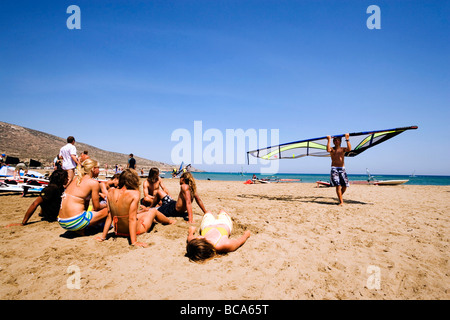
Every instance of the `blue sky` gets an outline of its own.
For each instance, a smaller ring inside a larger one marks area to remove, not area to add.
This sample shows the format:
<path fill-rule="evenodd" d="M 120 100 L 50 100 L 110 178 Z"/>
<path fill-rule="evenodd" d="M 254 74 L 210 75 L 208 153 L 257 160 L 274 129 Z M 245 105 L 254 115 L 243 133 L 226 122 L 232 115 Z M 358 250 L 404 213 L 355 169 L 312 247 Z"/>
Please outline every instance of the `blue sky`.
<path fill-rule="evenodd" d="M 73 135 L 77 140 L 106 150 L 134 154 L 151 159 L 171 163 L 171 150 L 178 143 L 170 140 L 175 129 L 183 128 L 193 133 L 194 121 L 202 121 L 203 130 L 217 129 L 225 134 L 225 129 L 278 129 L 280 143 L 341 133 L 418 125 L 418 130 L 406 132 L 346 162 L 348 173 L 365 173 L 365 167 L 373 173 L 411 174 L 450 174 L 449 126 L 450 113 L 449 22 L 450 6 L 448 1 L 273 1 L 258 0 L 224 1 L 220 0 L 198 1 L 7 1 L 0 2 L 0 96 L 1 120 L 63 137 Z M 280 172 L 329 173 L 330 159 L 310 158 L 280 161 Z M 198 168 L 214 171 L 258 171 L 258 165 L 208 165 L 193 163 Z M 81 8 L 81 30 L 68 30 L 66 8 L 73 3 Z M 377 4 L 381 10 L 381 29 L 369 30 L 366 25 L 368 5 Z"/>

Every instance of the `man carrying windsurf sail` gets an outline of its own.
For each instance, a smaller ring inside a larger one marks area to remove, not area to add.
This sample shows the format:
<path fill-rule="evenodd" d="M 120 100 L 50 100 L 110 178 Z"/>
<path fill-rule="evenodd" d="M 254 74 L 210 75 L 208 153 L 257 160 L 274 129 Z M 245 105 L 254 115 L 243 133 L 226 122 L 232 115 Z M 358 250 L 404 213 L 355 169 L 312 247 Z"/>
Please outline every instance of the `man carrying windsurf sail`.
<path fill-rule="evenodd" d="M 369 149 L 386 141 L 408 130 L 414 130 L 419 128 L 416 126 L 409 126 L 390 129 L 360 132 L 348 133 L 344 135 L 333 135 L 335 147 L 331 149 L 331 136 L 325 136 L 317 138 L 295 141 L 253 150 L 247 152 L 247 158 L 249 163 L 249 155 L 266 160 L 297 159 L 307 156 L 324 157 L 331 156 L 332 160 L 331 185 L 336 187 L 340 205 L 343 205 L 342 195 L 348 186 L 348 180 L 346 176 L 344 162 L 344 156 L 350 157 L 354 157 Z M 347 144 L 346 148 L 341 148 L 341 137 L 345 137 Z M 349 141 L 351 136 L 354 148 L 352 148 Z"/>
<path fill-rule="evenodd" d="M 338 197 L 339 201 L 339 205 L 343 205 L 343 195 L 349 185 L 347 174 L 345 168 L 344 158 L 346 153 L 351 151 L 351 145 L 349 139 L 349 133 L 345 133 L 346 148 L 341 147 L 341 137 L 333 137 L 334 147 L 331 147 L 331 136 L 327 136 L 327 152 L 329 152 L 332 160 L 331 165 L 330 181 L 330 185 L 336 187 L 336 193 Z"/>

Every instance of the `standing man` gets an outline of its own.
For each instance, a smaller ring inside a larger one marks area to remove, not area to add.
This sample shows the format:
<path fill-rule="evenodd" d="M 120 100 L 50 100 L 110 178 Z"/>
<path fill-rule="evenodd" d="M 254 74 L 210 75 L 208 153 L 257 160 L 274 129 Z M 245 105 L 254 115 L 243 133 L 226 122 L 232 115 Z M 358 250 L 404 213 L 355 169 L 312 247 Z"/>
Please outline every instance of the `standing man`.
<path fill-rule="evenodd" d="M 78 164 L 80 164 L 77 157 L 77 151 L 75 145 L 75 139 L 72 135 L 67 138 L 67 144 L 60 149 L 59 155 L 62 159 L 62 169 L 68 172 L 68 181 L 65 187 L 67 187 L 73 179 L 75 175 L 75 169 Z"/>
<path fill-rule="evenodd" d="M 130 154 L 129 157 L 127 168 L 134 169 L 135 169 L 136 164 L 136 160 L 134 159 L 133 154 Z"/>
<path fill-rule="evenodd" d="M 345 136 L 347 147 L 342 149 L 341 144 L 341 137 L 334 137 L 333 140 L 334 146 L 332 149 L 330 145 L 331 137 L 327 135 L 327 152 L 329 152 L 332 160 L 331 167 L 330 182 L 331 186 L 335 186 L 337 195 L 339 200 L 339 205 L 343 205 L 343 195 L 349 185 L 348 178 L 346 173 L 344 161 L 345 153 L 351 151 L 351 145 L 349 141 L 349 134 L 346 132 Z"/>

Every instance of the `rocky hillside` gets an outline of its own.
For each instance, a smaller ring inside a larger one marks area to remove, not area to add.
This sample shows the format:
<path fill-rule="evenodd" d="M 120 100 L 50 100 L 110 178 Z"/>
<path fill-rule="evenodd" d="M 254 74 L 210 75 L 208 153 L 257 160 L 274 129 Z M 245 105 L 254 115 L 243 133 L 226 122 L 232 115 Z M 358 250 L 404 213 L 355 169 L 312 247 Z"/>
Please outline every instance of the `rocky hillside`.
<path fill-rule="evenodd" d="M 67 143 L 65 138 L 59 137 L 39 131 L 3 122 L 0 122 L 0 153 L 4 153 L 8 156 L 17 157 L 22 161 L 27 163 L 32 159 L 41 162 L 43 166 L 51 166 L 54 158 L 59 153 L 59 149 Z M 84 143 L 76 141 L 76 147 L 79 154 L 85 150 L 88 151 L 90 156 L 103 164 L 107 163 L 110 167 L 118 164 L 126 167 L 129 156 L 126 154 L 106 151 Z M 161 170 L 171 170 L 173 166 L 160 162 L 142 158 L 135 156 L 137 162 L 138 168 L 142 168 L 147 169 L 151 167 L 157 167 Z"/>

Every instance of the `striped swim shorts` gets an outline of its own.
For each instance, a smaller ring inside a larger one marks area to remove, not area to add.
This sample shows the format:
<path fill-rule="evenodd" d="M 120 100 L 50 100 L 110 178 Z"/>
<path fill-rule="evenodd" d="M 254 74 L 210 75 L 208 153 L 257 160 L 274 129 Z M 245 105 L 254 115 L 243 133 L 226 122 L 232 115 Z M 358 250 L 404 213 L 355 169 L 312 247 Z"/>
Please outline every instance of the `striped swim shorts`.
<path fill-rule="evenodd" d="M 78 231 L 83 229 L 87 227 L 92 219 L 93 215 L 94 214 L 90 211 L 84 211 L 79 215 L 66 219 L 62 219 L 58 217 L 58 221 L 61 227 L 69 231 Z"/>

